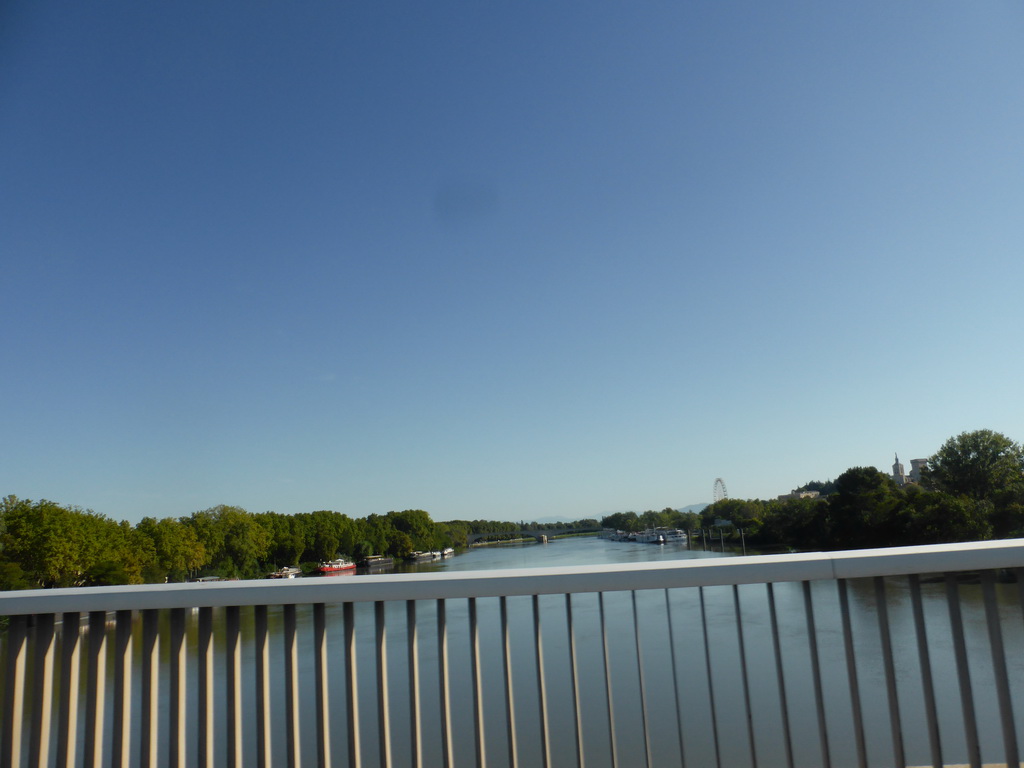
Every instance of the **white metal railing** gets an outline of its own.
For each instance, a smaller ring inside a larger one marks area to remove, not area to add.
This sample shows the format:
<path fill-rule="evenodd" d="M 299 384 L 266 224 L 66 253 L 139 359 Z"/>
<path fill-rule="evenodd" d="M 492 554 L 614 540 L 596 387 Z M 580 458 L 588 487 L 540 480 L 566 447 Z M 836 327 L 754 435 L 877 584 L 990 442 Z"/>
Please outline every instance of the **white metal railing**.
<path fill-rule="evenodd" d="M 942 546 L 578 567 L 11 592 L 0 595 L 0 614 L 9 617 L 4 646 L 0 767 L 29 765 L 258 766 L 307 763 L 359 765 L 752 765 L 982 765 L 982 756 L 1019 765 L 1016 713 L 1024 710 L 1024 539 Z"/>

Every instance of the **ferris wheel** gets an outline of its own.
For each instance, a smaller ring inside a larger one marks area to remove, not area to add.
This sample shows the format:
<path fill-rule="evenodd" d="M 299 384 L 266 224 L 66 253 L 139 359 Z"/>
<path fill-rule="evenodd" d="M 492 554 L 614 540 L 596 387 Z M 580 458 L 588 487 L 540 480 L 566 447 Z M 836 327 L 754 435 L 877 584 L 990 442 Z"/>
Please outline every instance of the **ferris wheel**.
<path fill-rule="evenodd" d="M 728 498 L 728 494 L 725 482 L 721 477 L 714 479 L 713 499 L 714 503 L 721 501 Z"/>

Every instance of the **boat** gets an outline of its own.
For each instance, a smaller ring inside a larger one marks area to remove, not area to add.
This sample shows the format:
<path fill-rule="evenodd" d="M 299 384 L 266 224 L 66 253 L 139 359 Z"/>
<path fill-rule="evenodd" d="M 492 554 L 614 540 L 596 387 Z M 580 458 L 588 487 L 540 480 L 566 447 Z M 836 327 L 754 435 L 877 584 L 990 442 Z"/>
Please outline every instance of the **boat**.
<path fill-rule="evenodd" d="M 291 579 L 301 576 L 301 569 L 295 566 L 285 566 L 267 575 L 266 578 L 275 579 Z"/>
<path fill-rule="evenodd" d="M 660 531 L 656 529 L 649 529 L 635 534 L 635 541 L 641 543 L 664 543 Z"/>
<path fill-rule="evenodd" d="M 430 560 L 434 559 L 434 553 L 429 551 L 425 552 L 421 551 L 412 551 L 409 556 L 409 560 L 414 561 L 421 561 Z"/>
<path fill-rule="evenodd" d="M 686 532 L 680 529 L 666 529 L 663 531 L 664 543 L 684 543 L 687 541 L 688 537 Z"/>
<path fill-rule="evenodd" d="M 454 548 L 450 547 L 446 547 L 441 552 L 441 557 L 445 558 L 454 556 L 455 552 Z"/>
<path fill-rule="evenodd" d="M 339 558 L 333 560 L 322 562 L 318 565 L 316 572 L 323 574 L 334 573 L 356 569 L 356 563 L 346 558 Z"/>
<path fill-rule="evenodd" d="M 653 528 L 635 534 L 635 542 L 660 544 L 675 543 L 683 543 L 687 541 L 687 535 L 685 531 L 679 529 L 669 528 Z"/>
<path fill-rule="evenodd" d="M 366 568 L 382 568 L 391 567 L 393 564 L 393 558 L 382 555 L 375 554 L 373 555 L 369 555 L 362 559 L 359 564 L 360 565 Z"/>

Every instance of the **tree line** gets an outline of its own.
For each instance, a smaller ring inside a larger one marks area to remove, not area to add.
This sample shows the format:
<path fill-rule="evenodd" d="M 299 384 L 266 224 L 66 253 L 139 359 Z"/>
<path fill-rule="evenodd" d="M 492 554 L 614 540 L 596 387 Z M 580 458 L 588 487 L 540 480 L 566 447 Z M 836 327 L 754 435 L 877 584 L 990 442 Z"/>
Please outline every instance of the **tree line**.
<path fill-rule="evenodd" d="M 419 551 L 465 546 L 469 534 L 487 533 L 492 538 L 512 538 L 521 529 L 594 528 L 596 520 L 582 520 L 567 525 L 483 520 L 435 522 L 425 510 L 395 511 L 358 518 L 327 510 L 287 515 L 274 512 L 251 513 L 239 507 L 222 505 L 177 518 L 144 518 L 135 526 L 89 510 L 8 496 L 0 501 L 0 589 L 164 582 L 210 575 L 243 578 L 259 577 L 282 566 L 323 561 L 342 555 L 358 559 L 374 552 L 400 558 Z M 615 513 L 602 519 L 602 526 L 622 530 L 674 527 L 691 530 L 718 526 L 725 536 L 738 538 L 740 530 L 752 546 L 826 550 L 936 543 L 1024 536 L 1024 448 L 1000 433 L 980 429 L 951 438 L 929 460 L 919 484 L 898 486 L 890 476 L 872 467 L 851 467 L 834 481 L 807 484 L 823 493 L 817 498 L 773 500 L 721 500 L 697 514 L 670 509 Z"/>
<path fill-rule="evenodd" d="M 240 507 L 221 505 L 178 518 L 143 518 L 136 526 L 93 512 L 44 500 L 34 501 L 8 496 L 0 501 L 0 589 L 155 583 L 215 575 L 230 578 L 256 578 L 285 565 L 312 564 L 345 555 L 358 560 L 370 554 L 383 554 L 398 558 L 408 558 L 412 552 L 464 547 L 469 534 L 484 533 L 507 537 L 525 524 L 483 520 L 436 522 L 423 510 L 394 511 L 360 518 L 329 510 L 287 515 L 274 512 L 251 513 Z M 597 525 L 593 519 L 568 525 L 579 527 Z M 524 527 L 546 528 L 535 523 Z"/>
<path fill-rule="evenodd" d="M 741 528 L 747 543 L 757 546 L 814 550 L 852 549 L 1024 537 L 1024 448 L 1004 435 L 990 430 L 976 430 L 950 438 L 931 456 L 918 484 L 898 485 L 891 476 L 872 467 L 851 467 L 832 482 L 807 484 L 809 489 L 823 489 L 821 497 L 774 500 L 722 500 L 704 509 L 695 528 L 714 528 L 716 521 L 729 521 L 715 530 L 737 540 Z"/>

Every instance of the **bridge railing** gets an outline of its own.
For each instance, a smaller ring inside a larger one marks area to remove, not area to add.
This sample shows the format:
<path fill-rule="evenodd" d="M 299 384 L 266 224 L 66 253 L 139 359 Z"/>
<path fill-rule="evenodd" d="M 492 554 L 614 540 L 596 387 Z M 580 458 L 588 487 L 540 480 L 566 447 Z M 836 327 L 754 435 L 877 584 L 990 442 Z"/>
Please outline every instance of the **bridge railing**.
<path fill-rule="evenodd" d="M 1024 708 L 1024 540 L 896 549 L 536 569 L 12 592 L 0 596 L 0 614 L 9 617 L 3 640 L 1 765 L 124 766 L 316 765 L 841 766 L 1005 763 L 1018 766 L 1019 717 Z"/>

